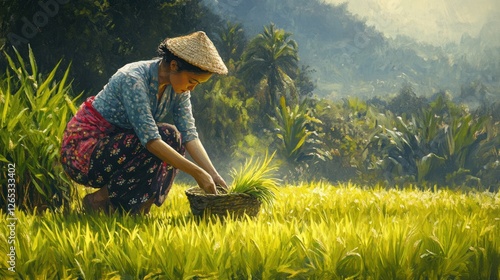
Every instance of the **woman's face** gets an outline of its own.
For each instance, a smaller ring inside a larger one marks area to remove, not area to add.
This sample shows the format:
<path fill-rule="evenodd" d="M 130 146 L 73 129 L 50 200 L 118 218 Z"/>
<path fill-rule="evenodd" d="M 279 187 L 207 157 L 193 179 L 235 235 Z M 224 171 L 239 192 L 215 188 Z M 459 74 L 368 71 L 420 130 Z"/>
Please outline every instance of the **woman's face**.
<path fill-rule="evenodd" d="M 207 81 L 212 77 L 212 73 L 197 73 L 185 71 L 172 71 L 170 74 L 170 82 L 173 88 L 175 93 L 181 93 L 187 91 L 193 91 L 196 86 Z"/>

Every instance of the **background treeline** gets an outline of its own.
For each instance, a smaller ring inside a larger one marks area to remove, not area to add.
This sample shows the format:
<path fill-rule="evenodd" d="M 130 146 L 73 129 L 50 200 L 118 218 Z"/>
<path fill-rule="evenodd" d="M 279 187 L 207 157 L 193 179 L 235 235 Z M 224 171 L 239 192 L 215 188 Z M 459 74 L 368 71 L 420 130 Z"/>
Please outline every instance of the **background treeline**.
<path fill-rule="evenodd" d="M 500 95 L 500 42 L 496 25 L 487 23 L 475 38 L 465 34 L 460 42 L 441 46 L 432 46 L 401 35 L 394 39 L 387 38 L 379 31 L 348 11 L 348 4 L 332 5 L 321 1 L 291 0 L 287 1 L 267 0 L 244 1 L 240 0 L 201 0 L 139 1 L 117 0 L 106 1 L 30 0 L 0 0 L 0 47 L 8 48 L 11 43 L 31 44 L 41 66 L 45 65 L 49 68 L 62 58 L 73 63 L 72 73 L 78 78 L 74 83 L 76 90 L 90 94 L 100 90 L 112 73 L 120 66 L 131 61 L 155 56 L 154 46 L 167 36 L 175 36 L 201 29 L 212 35 L 228 21 L 242 24 L 247 37 L 251 38 L 262 32 L 262 27 L 271 23 L 291 33 L 299 46 L 299 55 L 303 64 L 310 65 L 311 77 L 316 86 L 315 95 L 337 100 L 347 96 L 370 98 L 374 95 L 395 95 L 404 83 L 412 84 L 419 96 L 429 97 L 434 93 L 442 90 L 449 91 L 453 100 L 457 102 L 465 102 L 474 108 L 498 100 Z M 0 69 L 4 69 L 5 61 L 0 59 Z M 24 47 L 23 56 L 28 53 Z"/>
<path fill-rule="evenodd" d="M 110 1 L 26 0 L 2 1 L 0 12 L 0 47 L 3 43 L 5 50 L 12 54 L 11 45 L 16 46 L 25 58 L 28 52 L 27 44 L 31 45 L 41 69 L 49 70 L 62 58 L 66 63 L 72 62 L 71 76 L 75 78 L 72 86 L 78 92 L 85 91 L 85 95 L 92 95 L 99 91 L 118 68 L 132 61 L 147 59 L 156 56 L 156 47 L 167 36 L 172 37 L 185 34 L 197 30 L 205 30 L 212 32 L 213 28 L 220 25 L 221 19 L 213 14 L 197 1 L 184 0 L 176 1 L 163 1 L 159 0 L 145 1 L 114 0 Z M 5 70 L 5 59 L 0 64 Z"/>
<path fill-rule="evenodd" d="M 216 13 L 243 23 L 248 34 L 253 36 L 261 32 L 263 26 L 271 22 L 293 34 L 300 47 L 299 52 L 301 59 L 315 70 L 313 77 L 317 82 L 317 94 L 323 97 L 338 99 L 347 96 L 356 96 L 368 98 L 378 94 L 397 93 L 403 83 L 408 83 L 414 86 L 419 95 L 430 97 L 433 93 L 442 90 L 449 90 L 452 94 L 452 98 L 476 107 L 482 103 L 500 99 L 500 42 L 497 22 L 487 22 L 475 38 L 464 33 L 460 42 L 439 46 L 430 45 L 405 36 L 399 36 L 393 39 L 389 38 L 372 26 L 367 25 L 366 21 L 349 12 L 347 2 L 340 5 L 333 5 L 320 1 L 294 0 L 283 1 L 269 0 L 245 1 L 239 0 L 202 1 Z"/>
<path fill-rule="evenodd" d="M 384 89 L 379 87 L 368 97 L 361 92 L 340 98 L 317 94 L 317 75 L 326 64 L 333 69 L 327 69 L 332 83 L 348 85 L 354 92 L 368 75 L 383 85 L 384 72 L 378 71 L 374 54 L 398 51 L 400 59 L 391 60 L 394 69 L 410 65 L 401 61 L 413 59 L 410 51 L 389 47 L 383 36 L 348 13 L 344 6 L 331 6 L 315 2 L 288 8 L 293 16 L 297 9 L 304 11 L 297 20 L 304 30 L 296 34 L 267 21 L 256 33 L 239 22 L 222 20 L 215 10 L 198 1 L 82 1 L 74 2 L 47 0 L 40 5 L 35 1 L 2 1 L 0 33 L 4 52 L 0 64 L 3 74 L 0 81 L 1 147 L 0 161 L 17 163 L 19 198 L 25 207 L 56 207 L 65 204 L 71 195 L 70 184 L 58 165 L 58 146 L 66 120 L 85 97 L 96 94 L 118 67 L 132 61 L 153 58 L 159 42 L 167 36 L 175 36 L 204 29 L 214 41 L 230 70 L 229 76 L 216 77 L 196 89 L 191 98 L 200 135 L 215 165 L 225 174 L 236 164 L 252 156 L 261 156 L 267 151 L 276 151 L 282 179 L 286 182 L 318 180 L 357 182 L 369 186 L 380 182 L 388 186 L 415 184 L 420 187 L 461 187 L 497 190 L 500 183 L 500 159 L 499 106 L 489 85 L 494 79 L 468 81 L 460 87 L 460 93 L 434 90 L 408 81 Z M 313 47 L 298 43 L 297 37 L 322 28 L 333 28 L 334 38 L 357 38 L 358 31 L 370 32 L 370 43 L 355 54 L 349 53 L 350 60 L 339 61 L 346 50 L 320 44 L 331 56 L 319 56 L 317 61 L 303 59 L 298 51 Z M 435 64 L 444 73 L 445 63 L 426 61 L 432 65 L 423 64 L 429 72 L 412 67 L 413 79 L 427 81 L 436 75 Z M 472 110 L 457 100 L 460 95 L 470 97 L 468 93 L 484 98 Z M 232 9 L 255 11 L 254 4 L 275 3 L 271 1 L 233 2 Z M 7 171 L 2 169 L 2 187 L 8 178 Z M 322 16 L 320 9 L 326 9 L 331 12 Z M 330 26 L 328 20 L 338 20 L 337 24 Z M 62 60 L 63 66 L 53 68 Z M 30 24 L 37 27 L 30 31 Z"/>

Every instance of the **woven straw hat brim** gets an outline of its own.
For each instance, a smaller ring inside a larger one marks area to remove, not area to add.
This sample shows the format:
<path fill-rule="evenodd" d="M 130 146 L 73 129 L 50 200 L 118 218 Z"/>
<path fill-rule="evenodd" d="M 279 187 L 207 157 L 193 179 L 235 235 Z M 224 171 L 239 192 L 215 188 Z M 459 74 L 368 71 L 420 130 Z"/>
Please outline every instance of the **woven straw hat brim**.
<path fill-rule="evenodd" d="M 203 31 L 198 31 L 188 35 L 167 39 L 166 45 L 169 50 L 175 55 L 191 64 L 209 72 L 225 75 L 229 72 L 213 43 Z"/>

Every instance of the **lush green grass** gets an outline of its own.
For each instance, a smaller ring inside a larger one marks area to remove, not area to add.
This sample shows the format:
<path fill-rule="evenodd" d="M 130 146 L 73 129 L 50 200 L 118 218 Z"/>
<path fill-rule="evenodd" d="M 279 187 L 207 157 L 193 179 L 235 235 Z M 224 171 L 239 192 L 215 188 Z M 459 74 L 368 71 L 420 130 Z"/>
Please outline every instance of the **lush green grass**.
<path fill-rule="evenodd" d="M 154 208 L 148 217 L 89 215 L 75 213 L 67 215 L 47 213 L 39 217 L 17 212 L 16 241 L 17 258 L 15 275 L 8 271 L 5 259 L 8 249 L 6 232 L 7 220 L 1 218 L 0 245 L 0 278 L 49 279 L 258 279 L 345 279 L 353 275 L 355 279 L 498 279 L 500 260 L 500 193 L 460 193 L 449 191 L 390 190 L 378 189 L 365 190 L 351 185 L 333 186 L 318 183 L 298 186 L 289 186 L 278 189 L 273 209 L 264 208 L 257 219 L 230 221 L 196 221 L 191 215 L 184 191 L 188 186 L 175 186 L 166 203 L 160 208 Z"/>

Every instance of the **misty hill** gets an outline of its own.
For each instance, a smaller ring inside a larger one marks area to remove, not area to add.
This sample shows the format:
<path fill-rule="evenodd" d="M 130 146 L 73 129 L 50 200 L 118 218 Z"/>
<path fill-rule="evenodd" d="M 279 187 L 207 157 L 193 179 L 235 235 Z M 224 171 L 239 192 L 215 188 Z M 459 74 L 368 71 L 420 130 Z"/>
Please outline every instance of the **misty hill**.
<path fill-rule="evenodd" d="M 444 47 L 438 47 L 417 42 L 409 37 L 400 36 L 394 39 L 389 39 L 373 27 L 367 25 L 365 21 L 349 12 L 347 4 L 338 5 L 326 4 L 316 0 L 307 1 L 301 0 L 259 0 L 253 1 L 233 0 L 205 1 L 204 3 L 225 19 L 235 22 L 241 22 L 250 37 L 262 31 L 263 27 L 271 22 L 291 33 L 299 45 L 299 53 L 302 64 L 309 65 L 316 71 L 313 75 L 318 86 L 317 93 L 321 96 L 332 98 L 340 98 L 348 95 L 353 96 L 370 97 L 396 93 L 406 82 L 414 87 L 417 94 L 429 96 L 438 91 L 448 91 L 457 98 L 463 92 L 463 88 L 471 84 L 484 85 L 488 95 L 497 99 L 500 87 L 500 48 L 490 36 L 491 26 L 486 26 L 477 39 L 465 36 L 460 44 L 451 44 Z"/>

